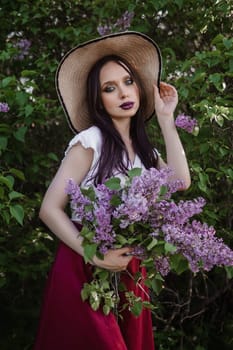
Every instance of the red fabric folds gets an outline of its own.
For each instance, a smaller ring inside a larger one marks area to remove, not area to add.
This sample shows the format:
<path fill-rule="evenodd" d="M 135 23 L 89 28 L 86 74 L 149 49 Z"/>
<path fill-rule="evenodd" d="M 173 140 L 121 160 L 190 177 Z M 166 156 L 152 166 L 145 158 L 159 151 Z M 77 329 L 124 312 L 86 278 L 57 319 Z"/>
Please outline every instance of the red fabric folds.
<path fill-rule="evenodd" d="M 94 312 L 87 302 L 82 302 L 80 293 L 84 283 L 90 281 L 92 277 L 91 266 L 85 263 L 82 257 L 64 244 L 60 243 L 55 260 L 49 275 L 45 292 L 44 299 L 37 336 L 35 343 L 34 350 L 126 350 L 154 350 L 151 317 L 149 310 L 144 310 L 140 316 L 136 318 L 127 311 L 124 312 L 124 319 L 118 324 L 113 314 L 105 315 L 99 310 Z M 133 281 L 128 275 L 124 274 L 123 279 L 128 288 L 134 291 L 138 295 L 142 295 L 143 299 L 147 298 L 140 288 L 136 287 Z M 132 274 L 138 270 L 139 266 L 139 261 L 133 258 L 129 266 L 129 270 Z"/>

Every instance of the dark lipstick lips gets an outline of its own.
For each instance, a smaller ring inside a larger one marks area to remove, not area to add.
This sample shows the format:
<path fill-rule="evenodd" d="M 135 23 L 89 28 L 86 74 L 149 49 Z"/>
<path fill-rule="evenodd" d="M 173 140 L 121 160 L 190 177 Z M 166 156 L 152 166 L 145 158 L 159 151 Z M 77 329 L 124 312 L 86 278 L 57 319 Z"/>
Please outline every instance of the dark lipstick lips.
<path fill-rule="evenodd" d="M 133 107 L 134 103 L 132 102 L 127 102 L 122 104 L 121 103 L 120 108 L 127 110 L 127 109 L 131 109 Z"/>

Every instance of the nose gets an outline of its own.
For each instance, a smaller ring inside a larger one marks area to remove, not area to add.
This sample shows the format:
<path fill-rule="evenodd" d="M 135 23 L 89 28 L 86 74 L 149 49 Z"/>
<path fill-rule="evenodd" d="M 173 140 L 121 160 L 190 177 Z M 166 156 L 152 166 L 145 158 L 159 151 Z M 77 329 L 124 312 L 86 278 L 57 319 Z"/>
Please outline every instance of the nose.
<path fill-rule="evenodd" d="M 128 95 L 127 88 L 124 86 L 120 86 L 119 89 L 119 94 L 121 99 L 123 99 L 127 97 Z"/>

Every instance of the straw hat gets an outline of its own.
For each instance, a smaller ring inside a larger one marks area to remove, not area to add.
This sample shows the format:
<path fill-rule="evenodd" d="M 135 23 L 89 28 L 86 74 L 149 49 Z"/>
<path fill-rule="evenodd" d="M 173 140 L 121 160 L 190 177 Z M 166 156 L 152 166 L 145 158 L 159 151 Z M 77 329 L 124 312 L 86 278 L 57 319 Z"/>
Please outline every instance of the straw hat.
<path fill-rule="evenodd" d="M 115 33 L 92 40 L 79 45 L 71 50 L 64 56 L 59 65 L 56 75 L 56 87 L 59 98 L 66 115 L 70 128 L 76 133 L 81 131 L 91 126 L 92 124 L 88 111 L 86 92 L 86 84 L 88 75 L 93 65 L 104 56 L 111 55 L 116 55 L 124 59 L 137 71 L 145 89 L 148 97 L 147 108 L 145 112 L 145 120 L 149 119 L 154 112 L 153 83 L 159 85 L 161 70 L 161 58 L 160 51 L 156 43 L 150 38 L 144 34 L 132 31 Z"/>

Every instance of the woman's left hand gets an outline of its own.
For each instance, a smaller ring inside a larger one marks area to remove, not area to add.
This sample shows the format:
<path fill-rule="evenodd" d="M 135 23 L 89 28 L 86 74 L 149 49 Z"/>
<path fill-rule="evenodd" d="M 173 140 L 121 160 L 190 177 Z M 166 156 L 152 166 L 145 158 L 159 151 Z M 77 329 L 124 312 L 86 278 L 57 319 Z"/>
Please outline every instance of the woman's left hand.
<path fill-rule="evenodd" d="M 156 85 L 154 85 L 154 89 L 155 109 L 156 113 L 159 120 L 160 122 L 160 118 L 171 117 L 172 117 L 178 102 L 178 95 L 176 90 L 173 86 L 163 82 L 161 82 L 160 85 L 160 92 Z"/>

